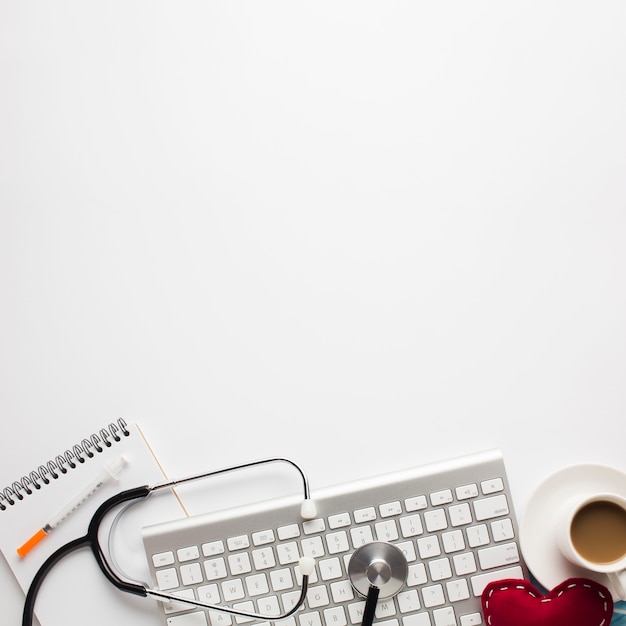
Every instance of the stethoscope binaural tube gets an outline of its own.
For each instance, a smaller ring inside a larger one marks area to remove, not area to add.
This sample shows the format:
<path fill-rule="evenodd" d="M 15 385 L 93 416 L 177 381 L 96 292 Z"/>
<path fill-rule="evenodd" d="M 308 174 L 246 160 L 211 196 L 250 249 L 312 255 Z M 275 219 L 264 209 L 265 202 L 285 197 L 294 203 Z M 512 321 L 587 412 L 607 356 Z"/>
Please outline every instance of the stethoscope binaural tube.
<path fill-rule="evenodd" d="M 226 473 L 232 472 L 272 463 L 284 463 L 289 465 L 296 469 L 300 476 L 303 487 L 303 501 L 301 507 L 301 516 L 305 519 L 313 519 L 316 515 L 316 508 L 314 503 L 311 499 L 308 481 L 306 475 L 300 466 L 290 459 L 282 457 L 274 457 L 276 458 L 263 459 L 249 462 L 179 479 L 168 481 L 155 485 L 150 488 L 151 492 L 173 488 L 187 483 L 196 481 Z"/>
<path fill-rule="evenodd" d="M 311 500 L 308 481 L 302 469 L 294 462 L 285 458 L 270 458 L 238 465 L 151 486 L 143 486 L 124 491 L 111 497 L 100 505 L 92 517 L 85 535 L 62 546 L 46 559 L 35 575 L 27 593 L 23 613 L 22 626 L 32 626 L 33 622 L 35 601 L 43 580 L 54 566 L 66 556 L 82 548 L 90 548 L 99 567 L 107 579 L 116 587 L 122 591 L 144 597 L 151 596 L 162 601 L 176 601 L 200 608 L 218 611 L 241 617 L 271 621 L 282 619 L 294 614 L 303 604 L 307 595 L 309 577 L 313 573 L 315 562 L 311 557 L 302 557 L 299 562 L 302 578 L 300 598 L 291 608 L 283 614 L 270 616 L 192 600 L 150 588 L 139 582 L 126 580 L 120 576 L 106 558 L 98 538 L 98 534 L 101 524 L 108 513 L 122 504 L 146 498 L 153 493 L 191 482 L 229 472 L 275 462 L 284 462 L 295 468 L 300 475 L 303 483 L 304 498 L 300 512 L 303 519 L 310 519 L 316 516 L 315 503 Z"/>

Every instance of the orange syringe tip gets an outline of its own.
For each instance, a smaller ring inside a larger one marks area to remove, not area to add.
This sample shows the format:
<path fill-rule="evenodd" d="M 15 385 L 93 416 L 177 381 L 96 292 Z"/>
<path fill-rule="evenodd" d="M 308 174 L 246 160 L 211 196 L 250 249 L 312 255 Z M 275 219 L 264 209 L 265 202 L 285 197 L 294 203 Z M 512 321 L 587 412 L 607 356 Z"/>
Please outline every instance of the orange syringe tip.
<path fill-rule="evenodd" d="M 44 538 L 47 534 L 42 528 L 20 547 L 17 550 L 18 555 L 23 558 L 30 550 Z"/>

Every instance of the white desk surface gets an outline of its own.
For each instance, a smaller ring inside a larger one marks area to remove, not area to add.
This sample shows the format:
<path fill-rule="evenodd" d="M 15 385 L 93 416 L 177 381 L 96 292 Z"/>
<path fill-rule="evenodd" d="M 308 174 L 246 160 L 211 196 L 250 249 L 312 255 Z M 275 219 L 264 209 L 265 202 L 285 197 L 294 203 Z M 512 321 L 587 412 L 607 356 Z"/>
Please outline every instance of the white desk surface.
<path fill-rule="evenodd" d="M 626 277 L 626 4 L 618 2 L 443 3 L 399 2 L 78 2 L 1 2 L 0 7 L 0 322 L 0 414 L 3 420 L 2 467 L 24 467 L 30 437 L 45 437 L 55 451 L 68 437 L 119 416 L 140 422 L 171 476 L 274 454 L 292 456 L 307 469 L 313 488 L 486 448 L 502 448 L 519 513 L 539 480 L 561 466 L 585 461 L 604 462 L 626 471 Z M 0 567 L 6 623 L 18 623 L 23 600 L 6 567 Z M 67 625 L 83 623 L 69 612 Z"/>

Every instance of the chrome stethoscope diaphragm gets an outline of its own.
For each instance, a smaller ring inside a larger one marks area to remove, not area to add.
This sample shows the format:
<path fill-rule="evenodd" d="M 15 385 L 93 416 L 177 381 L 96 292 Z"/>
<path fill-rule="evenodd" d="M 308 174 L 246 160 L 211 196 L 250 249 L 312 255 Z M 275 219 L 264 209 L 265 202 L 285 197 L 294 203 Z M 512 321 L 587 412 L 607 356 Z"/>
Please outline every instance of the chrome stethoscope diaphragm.
<path fill-rule="evenodd" d="M 388 598 L 397 594 L 404 586 L 407 580 L 408 572 L 408 564 L 404 554 L 397 546 L 389 543 L 377 541 L 363 545 L 354 552 L 349 562 L 348 571 L 351 584 L 360 595 L 366 598 L 366 602 L 361 626 L 372 626 L 376 605 L 379 598 Z"/>

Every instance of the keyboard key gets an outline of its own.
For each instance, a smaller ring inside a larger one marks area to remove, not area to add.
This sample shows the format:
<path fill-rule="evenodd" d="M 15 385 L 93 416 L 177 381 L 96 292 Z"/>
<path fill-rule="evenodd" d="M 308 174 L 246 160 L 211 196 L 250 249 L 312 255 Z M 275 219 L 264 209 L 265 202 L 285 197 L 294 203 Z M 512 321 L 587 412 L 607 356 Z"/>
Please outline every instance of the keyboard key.
<path fill-rule="evenodd" d="M 475 558 L 473 552 L 467 552 L 462 554 L 456 555 L 453 558 L 453 563 L 456 575 L 459 576 L 464 576 L 476 572 L 477 568 Z"/>
<path fill-rule="evenodd" d="M 202 544 L 202 550 L 203 556 L 208 557 L 213 556 L 224 553 L 224 545 L 223 541 L 219 540 L 220 541 L 214 541 Z"/>
<path fill-rule="evenodd" d="M 446 608 L 437 609 L 433 611 L 434 626 L 457 626 L 454 610 L 452 607 L 444 607 Z"/>
<path fill-rule="evenodd" d="M 376 519 L 376 513 L 374 507 L 368 507 L 354 511 L 354 519 L 356 524 L 372 521 Z"/>
<path fill-rule="evenodd" d="M 344 608 L 340 606 L 329 608 L 330 609 L 325 609 L 323 613 L 326 626 L 347 626 L 347 620 Z"/>
<path fill-rule="evenodd" d="M 347 551 L 350 549 L 348 538 L 346 531 L 338 531 L 333 533 L 329 533 L 326 537 L 326 541 L 329 554 L 336 554 Z"/>
<path fill-rule="evenodd" d="M 396 547 L 401 550 L 404 555 L 406 559 L 409 563 L 416 560 L 416 556 L 415 545 L 412 541 L 405 541 L 407 542 L 395 543 Z"/>
<path fill-rule="evenodd" d="M 284 569 L 273 570 L 269 573 L 270 577 L 271 584 L 274 591 L 283 591 L 287 589 L 291 589 L 293 586 L 293 580 L 290 568 L 282 568 Z"/>
<path fill-rule="evenodd" d="M 432 493 L 430 495 L 431 504 L 434 506 L 451 503 L 453 499 L 452 493 L 450 489 L 446 489 Z"/>
<path fill-rule="evenodd" d="M 437 606 L 444 605 L 445 599 L 443 588 L 441 584 L 436 585 L 428 586 L 423 588 L 422 591 L 423 603 L 426 608 L 431 608 Z"/>
<path fill-rule="evenodd" d="M 381 517 L 384 518 L 393 516 L 398 515 L 402 512 L 402 506 L 399 501 L 395 501 L 380 505 L 379 506 L 379 512 Z"/>
<path fill-rule="evenodd" d="M 254 605 L 252 601 L 243 601 L 245 602 L 234 603 L 232 608 L 250 613 L 255 611 Z M 237 624 L 242 624 L 252 622 L 252 618 L 248 618 L 243 616 L 235 616 L 234 619 Z"/>
<path fill-rule="evenodd" d="M 155 567 L 161 567 L 171 565 L 175 562 L 174 555 L 173 551 L 167 551 L 153 555 L 152 560 Z"/>
<path fill-rule="evenodd" d="M 365 544 L 369 543 L 373 541 L 373 537 L 372 530 L 370 526 L 361 526 L 350 529 L 352 544 L 355 549 Z"/>
<path fill-rule="evenodd" d="M 231 615 L 221 612 L 210 610 L 208 613 L 211 626 L 231 626 L 233 619 Z"/>
<path fill-rule="evenodd" d="M 289 524 L 291 525 L 282 526 L 277 529 L 278 536 L 280 540 L 286 540 L 296 538 L 300 536 L 300 529 L 298 524 Z"/>
<path fill-rule="evenodd" d="M 283 606 L 284 611 L 289 611 L 295 606 L 298 601 L 300 597 L 300 590 L 289 592 L 281 594 L 281 599 Z"/>
<path fill-rule="evenodd" d="M 276 562 L 273 550 L 271 546 L 255 550 L 252 553 L 253 560 L 254 566 L 256 570 L 261 570 L 275 567 Z"/>
<path fill-rule="evenodd" d="M 514 532 L 512 523 L 511 519 L 508 518 L 504 519 L 495 521 L 490 523 L 493 539 L 495 542 L 499 542 L 512 539 L 514 538 Z"/>
<path fill-rule="evenodd" d="M 502 491 L 504 488 L 503 482 L 501 478 L 496 478 L 488 480 L 481 482 L 481 490 L 484 495 L 488 495 L 493 493 Z"/>
<path fill-rule="evenodd" d="M 184 562 L 197 559 L 200 557 L 199 550 L 197 546 L 189 546 L 177 550 L 177 555 L 179 562 Z"/>
<path fill-rule="evenodd" d="M 208 581 L 224 578 L 227 576 L 226 564 L 224 558 L 219 557 L 217 558 L 208 560 L 204 562 L 205 576 Z"/>
<path fill-rule="evenodd" d="M 375 523 L 375 529 L 377 540 L 380 541 L 393 542 L 399 538 L 397 526 L 395 520 L 391 519 L 386 521 Z"/>
<path fill-rule="evenodd" d="M 235 576 L 246 573 L 250 572 L 252 569 L 251 565 L 250 558 L 247 552 L 242 552 L 234 554 L 228 556 L 228 562 L 231 573 Z"/>
<path fill-rule="evenodd" d="M 428 581 L 424 563 L 419 563 L 410 565 L 408 569 L 407 586 L 415 586 L 424 584 Z"/>
<path fill-rule="evenodd" d="M 446 582 L 446 589 L 448 597 L 451 602 L 455 602 L 467 599 L 471 596 L 470 595 L 468 584 L 466 578 L 462 578 Z"/>
<path fill-rule="evenodd" d="M 427 508 L 428 504 L 425 496 L 424 495 L 420 495 L 405 499 L 404 503 L 407 512 L 414 512 L 423 509 Z"/>
<path fill-rule="evenodd" d="M 463 500 L 470 499 L 474 497 L 478 496 L 478 488 L 476 484 L 468 484 L 456 488 L 455 490 L 456 496 L 458 500 Z"/>
<path fill-rule="evenodd" d="M 423 530 L 421 519 L 418 513 L 400 518 L 400 525 L 403 538 L 407 538 L 422 534 Z"/>
<path fill-rule="evenodd" d="M 469 524 L 473 521 L 471 511 L 468 503 L 463 503 L 448 508 L 449 518 L 450 516 L 450 522 L 453 527 Z"/>
<path fill-rule="evenodd" d="M 397 595 L 398 606 L 401 613 L 407 613 L 419 610 L 421 607 L 417 590 L 411 589 L 402 591 Z"/>
<path fill-rule="evenodd" d="M 477 612 L 464 615 L 460 616 L 460 626 L 480 626 L 483 622 L 482 617 L 482 613 Z"/>
<path fill-rule="evenodd" d="M 167 618 L 167 622 L 168 626 L 208 626 L 205 613 L 203 612 L 196 612 Z"/>
<path fill-rule="evenodd" d="M 503 494 L 473 501 L 476 520 L 481 521 L 509 514 L 509 510 L 505 494 Z"/>
<path fill-rule="evenodd" d="M 336 557 L 332 557 L 334 558 L 321 560 L 318 564 L 321 578 L 325 581 L 340 578 L 343 574 L 340 559 Z"/>
<path fill-rule="evenodd" d="M 325 529 L 325 521 L 319 517 L 318 519 L 310 520 L 303 522 L 302 526 L 305 534 L 308 535 L 316 533 L 322 533 Z"/>
<path fill-rule="evenodd" d="M 198 583 L 203 582 L 201 567 L 199 563 L 193 563 L 180 566 L 180 572 L 182 585 L 187 586 L 193 585 Z"/>
<path fill-rule="evenodd" d="M 402 620 L 403 626 L 432 626 L 429 613 L 425 612 L 415 614 L 406 616 Z"/>
<path fill-rule="evenodd" d="M 245 597 L 245 593 L 243 583 L 241 579 L 233 579 L 224 582 L 221 584 L 223 597 L 225 602 L 231 602 L 235 600 L 241 599 Z"/>
<path fill-rule="evenodd" d="M 280 615 L 281 612 L 278 598 L 275 596 L 266 596 L 268 597 L 261 598 L 257 600 L 257 612 L 267 616 L 274 617 Z"/>
<path fill-rule="evenodd" d="M 324 585 L 319 585 L 321 586 L 309 587 L 307 594 L 307 603 L 310 608 L 317 608 L 328 605 L 330 601 L 329 599 L 327 587 Z"/>
<path fill-rule="evenodd" d="M 436 509 L 424 513 L 424 521 L 428 532 L 435 532 L 447 528 L 447 521 L 444 509 Z"/>
<path fill-rule="evenodd" d="M 228 548 L 232 551 L 244 549 L 249 547 L 250 545 L 249 539 L 247 535 L 239 535 L 241 536 L 232 537 L 227 539 L 227 544 Z"/>
<path fill-rule="evenodd" d="M 335 515 L 331 515 L 328 519 L 329 527 L 332 529 L 342 528 L 351 525 L 351 519 L 349 513 L 345 512 Z"/>
<path fill-rule="evenodd" d="M 269 588 L 266 575 L 263 573 L 247 576 L 245 580 L 248 595 L 252 596 L 256 596 L 269 593 Z"/>
<path fill-rule="evenodd" d="M 382 620 L 386 618 L 393 617 L 396 613 L 395 602 L 390 598 L 388 599 L 380 599 L 376 605 L 375 616 L 377 620 Z M 385 623 L 378 621 L 379 626 Z"/>
<path fill-rule="evenodd" d="M 471 548 L 475 548 L 479 546 L 486 545 L 489 543 L 489 537 L 486 524 L 482 524 L 476 526 L 468 527 L 466 530 L 466 534 L 468 539 L 468 543 Z"/>
<path fill-rule="evenodd" d="M 316 611 L 312 612 L 299 615 L 298 618 L 300 626 L 323 626 L 322 623 L 320 613 Z"/>
<path fill-rule="evenodd" d="M 478 557 L 480 566 L 483 570 L 490 569 L 519 562 L 520 558 L 516 543 L 510 541 L 510 543 L 498 545 L 493 547 L 485 548 L 478 550 Z"/>
<path fill-rule="evenodd" d="M 212 583 L 212 584 L 200 586 L 197 589 L 198 600 L 208 604 L 218 604 L 222 601 L 219 593 L 219 589 L 217 584 Z"/>
<path fill-rule="evenodd" d="M 173 601 L 163 602 L 163 609 L 165 614 L 167 615 L 189 610 L 191 605 L 181 602 Z M 194 590 L 191 588 L 189 589 L 181 589 L 172 593 L 178 597 L 185 598 L 192 600 L 195 600 Z"/>
<path fill-rule="evenodd" d="M 280 565 L 285 565 L 299 561 L 300 555 L 298 546 L 296 542 L 289 542 L 287 543 L 277 545 L 277 553 Z"/>
<path fill-rule="evenodd" d="M 158 588 L 162 591 L 173 589 L 179 587 L 179 583 L 177 571 L 175 568 L 168 568 L 166 569 L 158 570 L 156 573 L 156 580 Z"/>
<path fill-rule="evenodd" d="M 325 555 L 325 552 L 321 536 L 311 537 L 312 538 L 303 539 L 301 542 L 302 552 L 304 556 L 308 556 L 312 557 L 316 559 L 320 557 Z"/>
<path fill-rule="evenodd" d="M 420 537 L 417 541 L 418 551 L 421 558 L 425 559 L 441 555 L 440 543 L 437 535 L 429 535 L 431 536 Z"/>
<path fill-rule="evenodd" d="M 452 577 L 452 572 L 450 562 L 448 558 L 442 558 L 429 561 L 428 566 L 430 574 L 430 579 L 435 582 Z"/>
<path fill-rule="evenodd" d="M 348 580 L 343 580 L 335 583 L 331 583 L 330 587 L 333 600 L 336 603 L 338 603 L 352 600 L 354 597 L 354 592 L 353 588 L 351 584 Z"/>
<path fill-rule="evenodd" d="M 348 610 L 351 624 L 357 625 L 362 623 L 363 614 L 365 606 L 365 600 L 353 603 L 348 605 Z"/>
<path fill-rule="evenodd" d="M 387 620 L 377 621 L 377 626 L 399 626 L 399 622 L 398 619 L 391 619 Z"/>
<path fill-rule="evenodd" d="M 515 567 L 504 569 L 498 569 L 471 577 L 471 583 L 473 595 L 477 597 L 481 595 L 487 584 L 493 581 L 501 580 L 509 578 L 523 578 L 523 572 L 521 566 L 515 566 Z"/>
<path fill-rule="evenodd" d="M 273 530 L 270 529 L 262 531 L 256 532 L 252 534 L 252 539 L 254 546 L 259 546 L 264 545 L 275 542 L 275 538 Z"/>
<path fill-rule="evenodd" d="M 449 553 L 460 551 L 465 549 L 465 544 L 464 537 L 462 531 L 458 530 L 442 533 L 442 540 L 443 544 L 444 552 Z"/>

